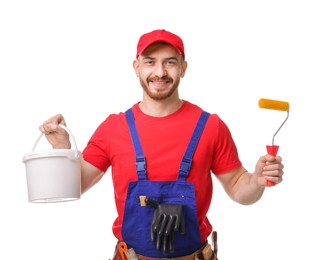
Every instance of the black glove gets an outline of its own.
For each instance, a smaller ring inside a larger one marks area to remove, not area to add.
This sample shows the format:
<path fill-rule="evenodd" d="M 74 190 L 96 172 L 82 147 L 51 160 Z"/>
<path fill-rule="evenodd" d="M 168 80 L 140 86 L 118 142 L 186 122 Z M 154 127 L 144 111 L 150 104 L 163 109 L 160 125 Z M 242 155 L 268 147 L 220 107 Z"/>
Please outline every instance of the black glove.
<path fill-rule="evenodd" d="M 161 204 L 149 198 L 146 198 L 146 203 L 156 208 L 153 217 L 151 227 L 151 240 L 156 243 L 156 248 L 159 252 L 162 244 L 163 252 L 166 256 L 169 250 L 172 254 L 174 251 L 174 231 L 177 231 L 184 235 L 185 231 L 185 224 L 183 210 L 183 205 L 177 204 Z"/>

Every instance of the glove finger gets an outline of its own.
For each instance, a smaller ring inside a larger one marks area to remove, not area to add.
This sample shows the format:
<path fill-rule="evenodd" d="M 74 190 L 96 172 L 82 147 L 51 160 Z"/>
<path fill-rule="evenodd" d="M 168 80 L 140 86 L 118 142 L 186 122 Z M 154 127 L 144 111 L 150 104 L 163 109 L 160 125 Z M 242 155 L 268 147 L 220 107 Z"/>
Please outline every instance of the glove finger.
<path fill-rule="evenodd" d="M 152 226 L 153 226 L 153 230 L 154 232 L 158 232 L 162 224 L 163 215 L 162 214 L 158 216 L 157 216 Z"/>
<path fill-rule="evenodd" d="M 169 244 L 168 246 L 169 241 L 168 236 L 164 236 L 163 239 L 163 251 L 164 255 L 167 255 L 168 251 Z"/>
<path fill-rule="evenodd" d="M 174 251 L 174 235 L 171 233 L 168 237 L 169 245 L 169 249 L 172 254 Z"/>
<path fill-rule="evenodd" d="M 150 230 L 151 236 L 151 241 L 155 242 L 156 238 L 158 221 L 157 220 L 157 215 L 154 213 L 151 226 Z"/>
<path fill-rule="evenodd" d="M 174 224 L 174 230 L 176 231 L 180 229 L 181 221 L 181 217 L 177 215 L 178 216 L 174 216 L 175 221 Z"/>
<path fill-rule="evenodd" d="M 179 205 L 178 210 L 176 213 L 176 215 L 174 215 L 176 219 L 175 223 L 174 228 L 175 231 L 179 230 L 181 223 L 183 219 L 183 210 L 182 205 Z"/>
<path fill-rule="evenodd" d="M 152 242 L 155 242 L 157 236 L 157 232 L 154 231 L 154 228 L 152 224 L 150 231 L 151 239 Z"/>
<path fill-rule="evenodd" d="M 158 231 L 161 225 L 161 216 L 157 216 L 153 222 L 151 226 L 151 240 L 154 242 L 156 239 Z"/>
<path fill-rule="evenodd" d="M 160 236 L 156 236 L 156 247 L 157 251 L 160 251 L 161 245 L 161 237 Z"/>
<path fill-rule="evenodd" d="M 166 228 L 167 223 L 169 219 L 168 215 L 164 214 L 162 214 L 162 220 L 161 225 L 158 230 L 158 236 L 163 236 L 164 233 Z"/>
<path fill-rule="evenodd" d="M 187 231 L 184 229 L 186 229 L 185 226 L 185 220 L 183 216 L 182 216 L 180 225 L 179 230 L 180 233 L 183 234 Z"/>
<path fill-rule="evenodd" d="M 174 226 L 174 223 L 176 218 L 175 216 L 171 216 L 171 214 L 168 218 L 168 221 L 166 226 L 165 233 L 164 235 L 167 236 L 171 234 L 173 226 Z"/>

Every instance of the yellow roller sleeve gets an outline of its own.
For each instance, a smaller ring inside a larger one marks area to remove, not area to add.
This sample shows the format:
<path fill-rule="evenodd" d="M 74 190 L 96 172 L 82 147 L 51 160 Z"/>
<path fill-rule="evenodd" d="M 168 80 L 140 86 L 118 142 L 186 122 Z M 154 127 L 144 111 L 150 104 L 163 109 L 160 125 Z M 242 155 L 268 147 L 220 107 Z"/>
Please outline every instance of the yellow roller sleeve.
<path fill-rule="evenodd" d="M 288 111 L 289 109 L 289 103 L 284 101 L 273 100 L 269 99 L 261 98 L 258 103 L 259 107 L 262 108 L 276 110 L 284 111 Z"/>

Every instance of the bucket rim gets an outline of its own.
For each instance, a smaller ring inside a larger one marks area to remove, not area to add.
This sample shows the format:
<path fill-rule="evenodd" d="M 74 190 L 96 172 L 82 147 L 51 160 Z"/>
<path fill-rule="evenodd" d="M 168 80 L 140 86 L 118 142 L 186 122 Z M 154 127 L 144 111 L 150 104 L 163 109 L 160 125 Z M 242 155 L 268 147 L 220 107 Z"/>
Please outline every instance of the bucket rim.
<path fill-rule="evenodd" d="M 71 149 L 53 149 L 51 150 L 42 150 L 34 151 L 24 154 L 23 158 L 23 162 L 25 163 L 30 160 L 42 158 L 59 157 L 70 157 L 68 158 L 73 159 L 80 160 L 82 157 L 82 153 L 79 151 L 78 151 Z"/>
<path fill-rule="evenodd" d="M 47 197 L 39 198 L 29 199 L 29 202 L 34 203 L 39 203 L 37 204 L 44 203 L 60 203 L 65 202 L 76 201 L 81 199 L 81 194 L 80 196 L 62 197 L 50 197 L 52 198 Z"/>

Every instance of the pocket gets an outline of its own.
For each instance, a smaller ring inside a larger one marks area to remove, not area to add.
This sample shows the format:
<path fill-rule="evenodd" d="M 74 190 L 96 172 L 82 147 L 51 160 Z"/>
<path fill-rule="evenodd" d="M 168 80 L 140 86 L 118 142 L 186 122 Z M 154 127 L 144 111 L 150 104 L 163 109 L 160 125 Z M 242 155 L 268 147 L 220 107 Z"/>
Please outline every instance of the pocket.
<path fill-rule="evenodd" d="M 122 226 L 122 238 L 129 246 L 135 249 L 136 253 L 150 257 L 159 258 L 164 257 L 163 253 L 156 250 L 156 244 L 151 241 L 151 225 L 154 213 L 154 208 L 148 205 L 144 205 L 144 201 L 140 199 L 146 196 L 162 204 L 179 204 L 183 205 L 185 221 L 185 234 L 174 233 L 174 240 L 175 248 L 174 253 L 170 253 L 167 257 L 174 257 L 180 255 L 186 255 L 202 247 L 203 245 L 200 241 L 200 232 L 197 217 L 195 194 L 194 189 L 194 184 L 182 181 L 165 182 L 143 181 L 129 183 L 124 212 L 124 216 Z"/>

